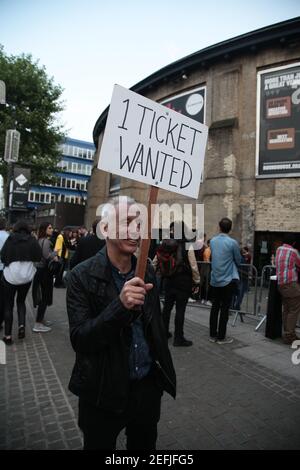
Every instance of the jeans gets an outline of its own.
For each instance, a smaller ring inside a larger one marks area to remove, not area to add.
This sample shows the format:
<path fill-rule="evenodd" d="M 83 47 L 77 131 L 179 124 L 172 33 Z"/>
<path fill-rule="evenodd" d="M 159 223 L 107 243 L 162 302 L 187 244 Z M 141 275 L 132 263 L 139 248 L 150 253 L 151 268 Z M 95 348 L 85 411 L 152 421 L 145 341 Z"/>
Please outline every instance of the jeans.
<path fill-rule="evenodd" d="M 219 340 L 223 340 L 226 335 L 226 331 L 229 313 L 229 309 L 231 304 L 233 292 L 236 284 L 232 282 L 227 285 L 223 287 L 212 287 L 212 292 L 213 300 L 210 315 L 210 336 L 218 339 Z"/>
<path fill-rule="evenodd" d="M 13 317 L 14 299 L 17 292 L 17 302 L 18 322 L 19 328 L 21 325 L 25 326 L 26 309 L 25 302 L 26 297 L 28 292 L 30 288 L 31 282 L 26 284 L 18 285 L 14 285 L 9 283 L 3 278 L 3 290 L 5 298 L 5 308 L 4 312 L 5 322 L 5 336 L 11 336 L 12 330 L 13 321 Z"/>

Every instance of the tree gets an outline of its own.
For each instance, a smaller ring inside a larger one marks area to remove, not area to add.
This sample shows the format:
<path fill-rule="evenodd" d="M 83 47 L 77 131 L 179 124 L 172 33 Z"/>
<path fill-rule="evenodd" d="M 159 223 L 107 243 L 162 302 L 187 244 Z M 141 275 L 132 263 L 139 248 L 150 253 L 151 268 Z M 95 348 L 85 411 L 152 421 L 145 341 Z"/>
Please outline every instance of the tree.
<path fill-rule="evenodd" d="M 10 129 L 17 129 L 20 133 L 20 140 L 19 163 L 23 166 L 29 166 L 31 170 L 31 184 L 52 183 L 55 179 L 54 173 L 57 169 L 60 154 L 58 146 L 65 137 L 62 126 L 56 123 L 57 113 L 63 110 L 63 103 L 59 100 L 63 91 L 59 85 L 55 85 L 53 78 L 48 77 L 44 66 L 40 66 L 39 61 L 34 61 L 30 54 L 23 54 L 19 56 L 7 56 L 0 44 L 0 79 L 6 83 L 6 105 L 0 105 L 0 173 L 6 181 L 7 165 L 4 161 L 4 154 L 6 131 Z"/>

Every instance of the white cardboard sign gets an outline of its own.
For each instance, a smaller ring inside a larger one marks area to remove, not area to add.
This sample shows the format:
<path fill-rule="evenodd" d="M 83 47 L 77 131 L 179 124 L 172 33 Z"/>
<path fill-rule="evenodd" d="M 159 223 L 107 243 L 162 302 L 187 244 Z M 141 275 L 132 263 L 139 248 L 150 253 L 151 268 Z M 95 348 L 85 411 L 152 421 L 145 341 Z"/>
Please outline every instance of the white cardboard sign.
<path fill-rule="evenodd" d="M 198 197 L 199 189 L 205 154 L 208 131 L 207 126 L 151 100 L 115 84 L 111 102 L 98 164 L 99 169 L 147 184 L 194 198 Z"/>

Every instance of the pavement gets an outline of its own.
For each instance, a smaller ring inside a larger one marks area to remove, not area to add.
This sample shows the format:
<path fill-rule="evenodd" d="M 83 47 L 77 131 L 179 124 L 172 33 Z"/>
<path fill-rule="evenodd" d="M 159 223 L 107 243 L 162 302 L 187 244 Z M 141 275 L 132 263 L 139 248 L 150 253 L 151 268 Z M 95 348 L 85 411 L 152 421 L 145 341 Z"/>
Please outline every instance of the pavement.
<path fill-rule="evenodd" d="M 281 341 L 267 339 L 264 335 L 264 324 L 257 332 L 253 331 L 259 319 L 248 315 L 243 324 L 238 318 L 235 327 L 231 327 L 233 316 L 228 322 L 228 335 L 234 338 L 233 344 L 219 345 L 208 341 L 209 308 L 196 304 L 189 304 L 186 314 L 185 336 L 195 342 L 191 348 L 174 348 L 170 339 L 170 348 L 177 374 L 178 391 L 176 400 L 165 394 L 163 398 L 157 450 L 213 450 L 300 449 L 300 364 L 293 364 L 292 355 L 295 351 Z M 14 449 L 82 449 L 82 436 L 77 424 L 77 398 L 68 391 L 68 383 L 74 362 L 74 354 L 69 341 L 67 316 L 65 304 L 65 289 L 54 289 L 54 305 L 46 312 L 46 320 L 53 321 L 52 331 L 44 334 L 31 332 L 35 317 L 30 296 L 27 301 L 27 323 L 25 340 L 15 339 L 14 345 L 6 348 L 6 364 L 0 364 L 0 450 Z M 118 449 L 125 449 L 124 433 L 120 434 L 118 441 Z M 170 323 L 172 332 L 173 316 Z"/>

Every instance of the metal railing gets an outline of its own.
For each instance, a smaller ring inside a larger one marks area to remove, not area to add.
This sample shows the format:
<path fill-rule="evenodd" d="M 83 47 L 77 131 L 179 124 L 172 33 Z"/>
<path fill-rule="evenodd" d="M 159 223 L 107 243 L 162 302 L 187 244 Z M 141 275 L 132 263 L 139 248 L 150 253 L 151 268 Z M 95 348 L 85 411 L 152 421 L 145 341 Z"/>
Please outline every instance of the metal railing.
<path fill-rule="evenodd" d="M 257 314 L 259 321 L 254 331 L 258 331 L 259 329 L 266 320 L 267 316 L 267 306 L 270 284 L 270 277 L 276 274 L 276 269 L 274 265 L 267 265 L 263 267 L 261 274 L 259 289 L 257 307 Z"/>
<path fill-rule="evenodd" d="M 233 302 L 230 309 L 231 312 L 235 312 L 235 316 L 232 324 L 235 325 L 238 316 L 240 316 L 241 321 L 243 321 L 243 315 L 252 315 L 256 316 L 257 312 L 257 296 L 258 274 L 256 267 L 251 264 L 241 264 L 238 270 L 239 272 L 240 280 L 237 286 L 237 290 L 233 297 Z M 197 262 L 201 280 L 199 298 L 200 303 L 207 307 L 211 305 L 211 288 L 210 284 L 211 264 L 210 262 L 205 262 L 199 261 Z"/>
<path fill-rule="evenodd" d="M 239 287 L 241 296 L 238 303 L 233 301 L 230 309 L 230 313 L 234 313 L 234 317 L 232 321 L 232 326 L 235 326 L 238 316 L 243 323 L 243 316 L 249 316 L 258 319 L 258 323 L 254 331 L 258 331 L 267 318 L 267 307 L 270 283 L 270 277 L 276 273 L 276 269 L 274 265 L 267 265 L 263 267 L 259 277 L 257 269 L 253 264 L 241 264 L 238 270 L 240 277 Z M 211 262 L 197 262 L 201 279 L 199 300 L 205 308 L 212 305 L 206 303 L 212 300 L 211 293 L 210 280 L 211 266 Z"/>

